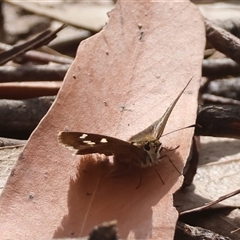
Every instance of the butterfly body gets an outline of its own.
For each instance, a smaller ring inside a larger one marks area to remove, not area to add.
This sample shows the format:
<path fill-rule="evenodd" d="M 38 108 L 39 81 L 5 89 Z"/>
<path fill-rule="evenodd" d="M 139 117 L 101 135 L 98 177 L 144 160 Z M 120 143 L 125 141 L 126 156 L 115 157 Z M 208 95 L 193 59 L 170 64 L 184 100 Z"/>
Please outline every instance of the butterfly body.
<path fill-rule="evenodd" d="M 107 156 L 114 155 L 115 159 L 123 162 L 129 164 L 134 164 L 140 167 L 147 167 L 152 166 L 160 162 L 161 156 L 162 145 L 159 140 L 162 135 L 168 119 L 172 111 L 178 100 L 190 82 L 192 78 L 190 80 L 174 101 L 172 103 L 165 112 L 163 116 L 152 124 L 147 128 L 133 136 L 126 141 L 116 138 L 108 136 L 97 134 L 81 132 L 60 132 L 58 136 L 58 141 L 66 147 L 73 148 L 71 149 L 77 150 L 75 154 L 80 155 L 92 154 L 96 153 L 103 154 Z"/>

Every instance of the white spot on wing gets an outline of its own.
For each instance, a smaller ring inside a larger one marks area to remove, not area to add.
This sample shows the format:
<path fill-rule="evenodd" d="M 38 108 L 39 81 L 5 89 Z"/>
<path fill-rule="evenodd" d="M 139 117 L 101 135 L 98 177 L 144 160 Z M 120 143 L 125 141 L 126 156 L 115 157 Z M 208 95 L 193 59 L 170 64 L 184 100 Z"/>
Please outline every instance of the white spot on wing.
<path fill-rule="evenodd" d="M 78 138 L 83 139 L 84 139 L 89 135 L 87 134 L 83 134 Z"/>
<path fill-rule="evenodd" d="M 96 144 L 96 143 L 89 140 L 84 141 L 82 142 L 87 144 L 92 145 Z"/>
<path fill-rule="evenodd" d="M 102 138 L 100 142 L 103 143 L 107 143 L 108 142 L 106 138 Z"/>

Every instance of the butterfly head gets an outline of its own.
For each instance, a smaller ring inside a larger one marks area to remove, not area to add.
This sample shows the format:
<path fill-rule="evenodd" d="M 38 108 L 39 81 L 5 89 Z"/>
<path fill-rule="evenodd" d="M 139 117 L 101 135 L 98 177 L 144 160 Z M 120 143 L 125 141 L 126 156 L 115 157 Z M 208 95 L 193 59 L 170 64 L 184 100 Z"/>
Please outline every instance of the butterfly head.
<path fill-rule="evenodd" d="M 136 144 L 137 146 L 142 148 L 147 154 L 145 159 L 141 159 L 140 164 L 139 162 L 140 167 L 146 167 L 151 166 L 155 164 L 159 161 L 160 157 L 160 153 L 162 146 L 161 142 L 158 140 L 154 140 L 152 141 L 148 141 L 141 144 L 141 146 L 138 145 L 140 144 Z"/>

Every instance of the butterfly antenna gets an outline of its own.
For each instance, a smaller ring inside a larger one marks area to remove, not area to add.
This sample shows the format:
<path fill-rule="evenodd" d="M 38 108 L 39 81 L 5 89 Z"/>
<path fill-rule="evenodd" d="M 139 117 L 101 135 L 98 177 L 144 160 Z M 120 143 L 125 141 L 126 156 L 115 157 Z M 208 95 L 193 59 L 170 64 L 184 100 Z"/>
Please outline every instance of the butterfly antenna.
<path fill-rule="evenodd" d="M 162 137 L 170 134 L 175 132 L 189 128 L 196 127 L 201 127 L 201 126 L 197 124 L 194 124 L 192 125 L 178 129 L 167 133 L 161 136 Z"/>

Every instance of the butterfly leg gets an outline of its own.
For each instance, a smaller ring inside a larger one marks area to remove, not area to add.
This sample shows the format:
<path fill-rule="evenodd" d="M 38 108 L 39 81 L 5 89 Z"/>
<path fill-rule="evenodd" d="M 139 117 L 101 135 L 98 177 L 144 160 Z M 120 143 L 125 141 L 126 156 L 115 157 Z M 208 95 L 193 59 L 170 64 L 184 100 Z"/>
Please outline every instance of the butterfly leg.
<path fill-rule="evenodd" d="M 167 152 L 169 152 L 177 150 L 180 146 L 179 144 L 178 146 L 172 149 L 168 149 L 164 147 L 162 147 L 160 151 L 163 149 L 164 150 Z"/>
<path fill-rule="evenodd" d="M 111 173 L 111 177 L 114 178 L 121 177 L 127 174 L 127 173 L 132 167 L 133 166 L 135 165 L 133 164 L 126 164 L 127 166 L 127 168 L 125 168 L 124 172 L 116 170 Z M 140 169 L 140 173 L 139 177 L 140 176 L 138 185 L 136 187 L 137 190 L 141 185 L 142 181 L 142 169 Z"/>
<path fill-rule="evenodd" d="M 182 174 L 178 169 L 171 159 L 167 154 L 164 155 L 159 158 L 159 160 L 163 158 L 167 157 L 169 161 L 180 175 L 182 175 Z M 163 147 L 160 149 L 160 153 L 163 149 L 164 150 L 167 152 L 174 151 L 180 147 L 180 145 L 179 145 L 173 149 L 167 149 Z"/>
<path fill-rule="evenodd" d="M 121 168 L 122 168 L 124 164 L 124 168 L 123 172 L 121 169 L 114 170 L 111 174 L 111 175 L 113 178 L 120 177 L 126 175 L 128 171 L 132 168 L 133 164 L 127 164 L 121 163 Z"/>
<path fill-rule="evenodd" d="M 162 183 L 164 186 L 164 182 L 162 178 L 156 168 L 154 166 L 154 169 L 156 172 Z"/>
<path fill-rule="evenodd" d="M 140 177 L 138 185 L 137 184 L 136 188 L 137 190 L 140 186 L 142 182 L 142 172 L 140 168 Z"/>
<path fill-rule="evenodd" d="M 167 157 L 169 161 L 180 175 L 182 175 L 182 174 L 178 169 L 171 159 L 167 154 L 166 157 Z"/>

